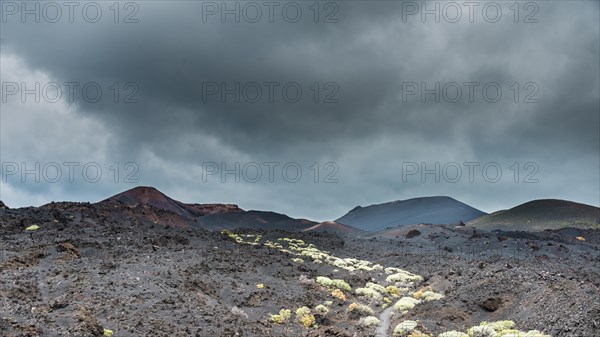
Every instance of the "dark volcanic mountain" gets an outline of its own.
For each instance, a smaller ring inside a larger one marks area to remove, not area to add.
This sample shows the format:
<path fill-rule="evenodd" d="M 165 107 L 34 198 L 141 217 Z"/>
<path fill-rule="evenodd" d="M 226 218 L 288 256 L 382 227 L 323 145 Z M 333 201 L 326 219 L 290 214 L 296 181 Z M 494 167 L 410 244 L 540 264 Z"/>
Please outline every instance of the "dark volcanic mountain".
<path fill-rule="evenodd" d="M 461 221 L 466 222 L 486 214 L 479 210 L 449 197 L 443 196 L 436 197 L 427 197 L 396 201 L 364 207 L 358 206 L 342 217 L 334 221 L 363 230 L 370 231 L 379 231 L 389 227 L 395 227 L 399 225 L 409 225 L 422 223 L 439 224 L 456 224 Z"/>
<path fill-rule="evenodd" d="M 283 214 L 267 211 L 260 211 L 252 210 L 250 211 L 236 212 L 212 214 L 196 218 L 196 221 L 199 226 L 206 229 L 216 230 L 241 228 L 259 230 L 263 230 L 278 229 L 292 231 L 299 231 L 313 226 L 317 223 L 304 219 L 295 219 Z"/>
<path fill-rule="evenodd" d="M 540 231 L 548 229 L 558 229 L 567 227 L 586 228 L 600 228 L 600 208 L 592 206 L 564 200 L 547 199 L 545 200 L 536 200 L 528 202 L 507 210 L 503 210 L 492 213 L 473 220 L 468 223 L 469 226 L 490 230 L 497 229 L 519 231 Z"/>
<path fill-rule="evenodd" d="M 179 215 L 181 219 L 180 223 L 185 223 L 212 230 L 243 228 L 252 229 L 283 229 L 292 231 L 303 230 L 313 226 L 317 223 L 302 219 L 293 219 L 284 214 L 264 211 L 246 211 L 233 204 L 188 204 L 172 199 L 153 187 L 137 187 L 108 198 L 100 203 L 106 203 L 117 202 L 132 207 L 147 206 Z M 157 221 L 153 217 L 150 221 Z"/>
<path fill-rule="evenodd" d="M 210 214 L 232 212 L 244 212 L 237 205 L 231 204 L 188 204 L 172 199 L 153 187 L 139 186 L 113 196 L 103 201 L 117 201 L 129 206 L 135 206 L 141 204 L 150 205 L 159 209 L 171 211 L 187 218 L 194 218 Z"/>

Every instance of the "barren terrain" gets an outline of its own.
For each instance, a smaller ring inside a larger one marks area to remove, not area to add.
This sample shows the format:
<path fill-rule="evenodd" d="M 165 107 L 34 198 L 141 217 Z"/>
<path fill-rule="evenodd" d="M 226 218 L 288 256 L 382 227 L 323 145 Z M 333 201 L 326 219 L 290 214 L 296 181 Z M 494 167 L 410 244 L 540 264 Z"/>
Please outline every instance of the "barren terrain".
<path fill-rule="evenodd" d="M 100 336 L 110 332 L 118 336 L 390 336 L 400 323 L 416 321 L 415 330 L 394 335 L 437 336 L 448 330 L 464 331 L 483 322 L 513 321 L 519 331 L 539 330 L 540 335 L 590 337 L 600 336 L 600 241 L 598 230 L 545 231 L 536 235 L 516 232 L 487 232 L 470 228 L 423 225 L 386 235 L 354 236 L 321 232 L 304 232 L 233 230 L 223 233 L 199 228 L 171 226 L 161 223 L 177 215 L 147 205 L 127 206 L 111 200 L 97 204 L 55 203 L 38 208 L 0 209 L 1 230 L 0 327 L 3 336 Z M 340 286 L 325 280 L 343 280 L 351 289 L 338 289 L 345 297 L 345 301 L 331 294 Z M 414 307 L 398 309 L 397 304 L 405 297 L 420 299 Z M 399 289 L 399 293 L 358 290 L 379 288 L 372 284 Z M 291 317 L 277 323 L 274 318 L 283 309 L 290 309 Z M 431 300 L 421 297 L 427 291 L 442 298 Z M 364 322 L 366 317 L 375 317 L 379 322 L 375 326 Z M 311 311 L 298 316 L 296 310 L 305 306 Z M 25 231 L 33 223 L 41 228 L 35 231 Z M 311 316 L 314 321 L 305 322 L 303 316 Z"/>

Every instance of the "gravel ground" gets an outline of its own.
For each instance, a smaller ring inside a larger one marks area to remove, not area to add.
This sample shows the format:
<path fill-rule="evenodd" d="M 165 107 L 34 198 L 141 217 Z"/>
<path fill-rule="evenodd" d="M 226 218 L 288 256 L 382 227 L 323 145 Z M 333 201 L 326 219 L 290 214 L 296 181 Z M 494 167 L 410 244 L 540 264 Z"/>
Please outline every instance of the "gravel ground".
<path fill-rule="evenodd" d="M 421 235 L 406 237 L 351 237 L 332 234 L 273 231 L 250 232 L 241 230 L 234 232 L 263 236 L 259 245 L 240 244 L 218 232 L 164 225 L 160 219 L 174 216 L 150 207 L 128 207 L 117 204 L 54 203 L 38 208 L 0 209 L 0 329 L 2 336 L 102 336 L 107 328 L 116 336 L 373 336 L 391 332 L 394 326 L 404 320 L 419 320 L 419 329 L 433 335 L 449 330 L 464 330 L 483 321 L 513 320 L 520 330 L 538 330 L 555 337 L 600 337 L 600 267 L 598 232 L 549 232 L 538 234 L 479 232 L 464 228 L 452 229 L 420 225 Z M 336 257 L 362 259 L 387 267 L 398 267 L 422 276 L 422 281 L 407 285 L 411 292 L 426 287 L 445 295 L 443 299 L 420 304 L 405 314 L 391 314 L 388 326 L 362 327 L 361 316 L 347 309 L 352 302 L 369 305 L 379 318 L 384 311 L 381 301 L 366 299 L 346 290 L 346 301 L 333 298 L 331 290 L 315 282 L 318 276 L 343 279 L 355 290 L 370 281 L 386 286 L 386 272 L 378 270 L 349 271 L 326 263 L 315 263 L 305 256 L 303 262 L 291 261 L 296 256 L 264 246 L 264 241 L 295 237 Z M 315 324 L 306 330 L 295 318 L 294 309 L 304 306 L 313 308 L 325 303 L 330 311 L 326 314 L 314 314 Z M 292 309 L 292 318 L 280 325 L 271 322 L 270 315 L 285 309 Z M 24 230 L 34 223 L 41 228 L 30 233 Z M 586 235 L 586 241 L 573 240 L 573 235 Z M 448 238 L 430 234 L 444 232 Z M 456 247 L 470 247 L 459 252 Z"/>

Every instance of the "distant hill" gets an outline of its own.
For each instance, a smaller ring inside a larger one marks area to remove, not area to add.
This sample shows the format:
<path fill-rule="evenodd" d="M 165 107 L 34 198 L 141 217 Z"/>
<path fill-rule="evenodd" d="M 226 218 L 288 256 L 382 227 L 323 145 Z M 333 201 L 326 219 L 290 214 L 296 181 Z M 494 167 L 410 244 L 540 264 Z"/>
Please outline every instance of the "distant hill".
<path fill-rule="evenodd" d="M 244 210 L 233 204 L 187 204 L 173 199 L 167 196 L 155 188 L 144 186 L 139 186 L 113 196 L 103 201 L 117 201 L 129 206 L 135 206 L 141 204 L 150 205 L 159 209 L 171 211 L 187 218 L 193 218 L 210 214 L 230 212 L 243 212 Z"/>
<path fill-rule="evenodd" d="M 424 223 L 437 224 L 456 224 L 462 221 L 466 222 L 486 214 L 479 210 L 449 197 L 442 196 L 409 199 L 396 201 L 364 207 L 358 206 L 340 218 L 334 221 L 336 222 L 367 231 L 380 231 L 390 227 L 395 227 L 401 225 L 408 225 Z"/>
<path fill-rule="evenodd" d="M 195 220 L 200 227 L 212 230 L 243 228 L 256 230 L 261 229 L 267 230 L 270 229 L 278 229 L 292 231 L 298 231 L 308 229 L 318 223 L 304 219 L 297 219 L 291 218 L 287 215 L 274 212 L 252 210 L 252 211 L 235 212 L 212 214 L 199 217 Z"/>
<path fill-rule="evenodd" d="M 303 230 L 304 231 L 327 232 L 336 233 L 353 234 L 358 233 L 363 231 L 356 228 L 342 224 L 332 221 L 325 221 Z"/>
<path fill-rule="evenodd" d="M 518 231 L 540 231 L 548 229 L 557 229 L 569 227 L 582 228 L 600 228 L 600 208 L 584 204 L 569 201 L 552 199 L 530 201 L 507 210 L 503 210 L 492 213 L 473 220 L 467 223 L 467 225 L 483 229 L 492 230 L 496 229 Z"/>
<path fill-rule="evenodd" d="M 303 230 L 313 226 L 318 223 L 303 219 L 293 219 L 284 214 L 264 211 L 246 211 L 233 204 L 188 204 L 172 199 L 155 188 L 143 186 L 133 188 L 104 200 L 100 203 L 110 203 L 117 202 L 132 207 L 149 206 L 166 212 L 170 214 L 174 213 L 180 216 L 180 221 L 173 219 L 166 214 L 161 215 L 162 218 L 170 218 L 169 223 L 175 223 L 179 225 L 190 225 L 212 230 L 243 228 L 252 229 L 281 229 L 293 231 Z M 147 220 L 158 222 L 162 220 L 153 216 Z"/>

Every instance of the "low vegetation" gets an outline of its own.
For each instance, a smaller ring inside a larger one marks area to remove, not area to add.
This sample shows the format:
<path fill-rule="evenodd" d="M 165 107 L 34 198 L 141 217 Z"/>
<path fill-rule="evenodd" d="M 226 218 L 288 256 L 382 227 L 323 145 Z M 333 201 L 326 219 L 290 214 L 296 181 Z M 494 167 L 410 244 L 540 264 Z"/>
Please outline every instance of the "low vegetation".
<path fill-rule="evenodd" d="M 431 287 L 427 287 L 422 289 L 412 294 L 413 298 L 427 302 L 443 299 L 445 296 L 442 294 L 434 292 Z"/>
<path fill-rule="evenodd" d="M 516 330 L 515 328 L 516 324 L 512 321 L 508 320 L 503 321 L 489 322 L 482 322 L 478 325 L 470 328 L 465 333 L 454 331 L 452 331 L 439 335 L 439 337 L 552 337 L 537 330 L 524 331 Z"/>
<path fill-rule="evenodd" d="M 277 324 L 281 324 L 288 320 L 290 317 L 291 319 L 291 310 L 287 309 L 281 309 L 279 313 L 280 314 L 272 315 L 271 316 L 271 321 Z"/>
<path fill-rule="evenodd" d="M 318 313 L 322 315 L 328 314 L 329 310 L 326 306 L 321 304 L 322 305 L 317 305 L 314 310 Z"/>
<path fill-rule="evenodd" d="M 332 287 L 343 290 L 347 291 L 351 291 L 351 287 L 348 283 L 341 279 L 332 279 L 322 276 L 320 276 L 315 279 L 317 283 L 327 287 Z"/>
<path fill-rule="evenodd" d="M 366 297 L 373 300 L 377 301 L 381 301 L 383 299 L 383 295 L 377 291 L 374 290 L 369 288 L 356 288 L 355 293 L 359 296 Z"/>
<path fill-rule="evenodd" d="M 409 310 L 414 308 L 417 304 L 421 303 L 421 301 L 416 299 L 412 297 L 402 297 L 401 299 L 397 301 L 394 305 L 394 310 L 399 311 L 397 312 L 405 313 Z"/>
<path fill-rule="evenodd" d="M 410 320 L 406 320 L 398 324 L 393 330 L 392 336 L 407 336 L 413 332 L 417 326 L 419 322 Z"/>
<path fill-rule="evenodd" d="M 352 313 L 356 313 L 361 316 L 373 315 L 374 313 L 373 308 L 372 310 L 369 306 L 357 303 L 351 303 L 348 308 L 348 312 Z"/>
<path fill-rule="evenodd" d="M 375 327 L 376 326 L 380 324 L 380 320 L 376 317 L 372 316 L 366 316 L 368 317 L 364 317 L 359 320 L 359 324 L 367 328 Z"/>
<path fill-rule="evenodd" d="M 423 281 L 423 277 L 405 270 L 393 267 L 384 267 L 365 260 L 350 258 L 340 258 L 333 255 L 301 240 L 290 238 L 280 238 L 276 241 L 265 240 L 262 246 L 271 249 L 276 249 L 284 253 L 292 255 L 291 261 L 298 263 L 303 263 L 308 259 L 314 263 L 325 263 L 333 267 L 343 269 L 350 272 L 361 272 L 382 271 L 386 274 L 385 281 L 388 285 L 384 286 L 374 282 L 367 282 L 364 287 L 357 288 L 354 292 L 356 296 L 369 300 L 371 304 L 381 305 L 384 309 L 393 303 L 390 298 L 399 298 L 393 306 L 394 311 L 403 315 L 420 303 L 443 299 L 445 295 L 435 292 L 431 287 L 415 288 Z M 438 337 L 552 337 L 536 330 L 522 331 L 515 329 L 515 323 L 511 321 L 498 321 L 496 322 L 483 322 L 466 330 L 466 332 L 450 331 L 439 334 Z M 307 329 L 316 327 L 316 319 L 313 313 L 320 315 L 330 314 L 333 301 L 327 301 L 322 304 L 315 306 L 313 310 L 305 306 L 296 309 L 295 313 L 297 322 Z M 359 317 L 358 324 L 365 328 L 372 328 L 379 325 L 380 321 L 375 315 L 375 311 L 367 305 L 354 302 L 347 307 L 347 313 Z M 350 284 L 342 279 L 333 279 L 323 276 L 319 276 L 315 279 L 316 283 L 331 290 L 331 296 L 343 303 L 348 300 L 344 291 L 351 292 L 352 288 Z M 391 333 L 395 337 L 432 337 L 414 320 L 405 320 L 396 325 Z M 225 230 L 221 232 L 239 244 L 256 245 L 261 245 L 262 235 L 238 234 Z M 281 309 L 279 313 L 271 316 L 270 321 L 276 324 L 283 324 L 291 318 L 292 312 L 287 309 Z M 304 283 L 309 284 L 313 282 L 304 275 Z M 265 289 L 264 283 L 256 284 L 256 288 Z"/>
<path fill-rule="evenodd" d="M 332 291 L 331 295 L 336 298 L 342 302 L 344 302 L 346 301 L 346 297 L 344 293 L 340 290 L 338 289 L 336 289 Z"/>

